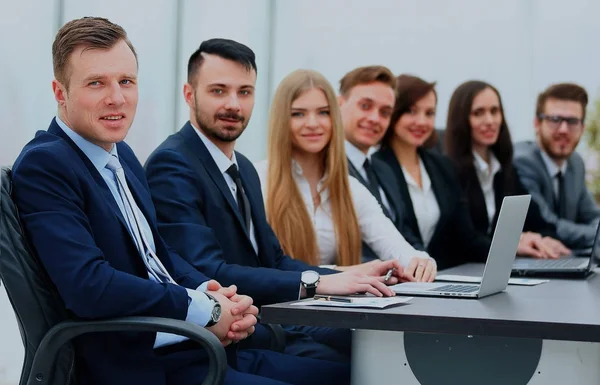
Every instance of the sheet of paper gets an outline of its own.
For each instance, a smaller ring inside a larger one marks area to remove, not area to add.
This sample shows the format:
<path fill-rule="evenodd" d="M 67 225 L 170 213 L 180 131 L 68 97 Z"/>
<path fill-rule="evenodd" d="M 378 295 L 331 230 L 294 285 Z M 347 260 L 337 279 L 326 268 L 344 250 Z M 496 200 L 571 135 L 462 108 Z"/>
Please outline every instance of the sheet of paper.
<path fill-rule="evenodd" d="M 363 297 L 342 297 L 345 298 L 350 298 L 353 302 L 342 302 L 321 300 L 307 299 L 292 303 L 292 305 L 303 306 L 318 306 L 335 307 L 358 308 L 372 308 L 383 309 L 391 306 L 408 302 L 414 298 L 412 297 L 403 297 L 399 296 L 393 297 L 374 297 L 367 296 Z"/>
<path fill-rule="evenodd" d="M 464 283 L 481 283 L 481 277 L 458 275 L 454 275 L 446 274 L 444 275 L 438 275 L 435 280 L 437 281 L 459 282 Z M 510 278 L 508 283 L 511 285 L 517 285 L 532 286 L 537 285 L 548 282 L 550 280 L 544 279 L 516 278 Z"/>

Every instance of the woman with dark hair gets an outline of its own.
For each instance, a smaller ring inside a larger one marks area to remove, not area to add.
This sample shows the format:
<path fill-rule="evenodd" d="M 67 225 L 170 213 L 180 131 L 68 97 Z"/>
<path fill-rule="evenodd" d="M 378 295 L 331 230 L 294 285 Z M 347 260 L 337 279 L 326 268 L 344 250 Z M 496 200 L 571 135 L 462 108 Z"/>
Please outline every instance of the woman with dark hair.
<path fill-rule="evenodd" d="M 437 99 L 434 83 L 429 83 L 415 76 L 401 75 L 397 78 L 396 100 L 389 127 L 382 141 L 381 150 L 375 155 L 386 162 L 391 166 L 400 185 L 400 192 L 406 205 L 406 220 L 411 229 L 421 240 L 430 256 L 436 260 L 439 270 L 469 262 L 485 262 L 491 243 L 490 237 L 476 230 L 470 217 L 469 210 L 454 164 L 449 158 L 430 148 L 436 144 L 436 134 L 434 127 Z M 519 245 L 519 254 L 531 254 L 531 247 L 522 240 Z"/>
<path fill-rule="evenodd" d="M 480 233 L 490 235 L 494 230 L 497 222 L 499 210 L 503 198 L 508 195 L 529 194 L 521 183 L 513 165 L 513 147 L 509 129 L 505 120 L 503 107 L 500 95 L 496 88 L 485 82 L 479 81 L 467 81 L 459 86 L 453 93 L 449 104 L 445 140 L 445 150 L 456 166 L 461 187 L 467 199 L 471 219 Z M 528 252 L 530 256 L 541 258 L 557 258 L 570 252 L 560 241 L 553 238 L 556 234 L 555 227 L 543 219 L 538 205 L 532 200 L 527 216 L 522 237 L 523 242 L 531 245 L 535 249 Z"/>

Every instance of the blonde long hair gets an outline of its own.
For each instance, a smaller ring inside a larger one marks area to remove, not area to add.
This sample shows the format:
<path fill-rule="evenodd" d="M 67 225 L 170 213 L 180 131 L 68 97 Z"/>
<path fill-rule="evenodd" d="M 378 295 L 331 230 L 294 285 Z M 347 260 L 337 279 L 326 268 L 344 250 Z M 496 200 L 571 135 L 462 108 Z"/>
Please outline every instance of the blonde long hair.
<path fill-rule="evenodd" d="M 268 146 L 268 167 L 266 195 L 266 211 L 268 220 L 286 253 L 294 258 L 302 260 L 312 265 L 320 264 L 315 230 L 309 213 L 292 174 L 291 104 L 303 93 L 314 88 L 322 90 L 328 101 L 332 126 L 332 135 L 330 143 L 324 149 L 324 166 L 326 178 L 323 184 L 323 190 L 329 189 L 329 196 L 337 244 L 338 259 L 336 264 L 346 266 L 360 263 L 361 235 L 349 185 L 348 168 L 344 145 L 344 136 L 340 110 L 333 88 L 323 75 L 313 70 L 297 70 L 288 75 L 280 84 L 274 96 L 270 112 Z"/>

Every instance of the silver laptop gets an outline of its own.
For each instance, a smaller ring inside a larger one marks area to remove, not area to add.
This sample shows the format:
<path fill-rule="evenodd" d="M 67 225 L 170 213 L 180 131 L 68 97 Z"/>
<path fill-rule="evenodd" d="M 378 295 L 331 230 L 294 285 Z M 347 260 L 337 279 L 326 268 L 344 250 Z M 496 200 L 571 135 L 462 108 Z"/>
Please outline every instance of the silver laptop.
<path fill-rule="evenodd" d="M 398 294 L 402 295 L 480 298 L 503 291 L 507 287 L 526 216 L 532 195 L 521 195 L 519 196 L 507 196 L 503 200 L 484 271 L 480 284 L 423 283 L 419 282 L 413 282 L 398 284 L 390 287 Z"/>
<path fill-rule="evenodd" d="M 536 276 L 566 278 L 584 278 L 591 274 L 596 266 L 600 255 L 600 224 L 599 222 L 596 232 L 594 243 L 591 249 L 574 251 L 573 249 L 573 255 L 557 259 L 543 259 L 521 258 L 516 258 L 512 270 L 512 275 L 523 276 Z"/>

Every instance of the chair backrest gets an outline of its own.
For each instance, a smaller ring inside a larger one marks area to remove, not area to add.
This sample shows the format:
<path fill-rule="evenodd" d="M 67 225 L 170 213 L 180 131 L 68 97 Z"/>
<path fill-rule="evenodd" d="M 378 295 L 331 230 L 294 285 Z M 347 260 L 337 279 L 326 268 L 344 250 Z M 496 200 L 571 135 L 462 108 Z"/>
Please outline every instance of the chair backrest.
<path fill-rule="evenodd" d="M 11 304 L 16 315 L 25 351 L 25 356 L 20 384 L 25 384 L 29 376 L 33 358 L 41 341 L 50 328 L 69 317 L 68 312 L 55 287 L 47 275 L 41 263 L 27 243 L 19 218 L 17 208 L 12 198 L 11 168 L 3 167 L 1 171 L 0 216 L 0 277 L 4 283 Z M 66 345 L 59 352 L 51 384 L 56 385 L 75 384 L 75 374 L 74 351 L 72 345 Z"/>

